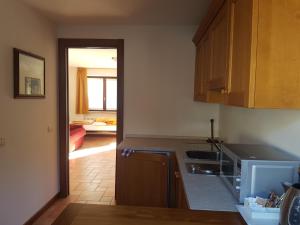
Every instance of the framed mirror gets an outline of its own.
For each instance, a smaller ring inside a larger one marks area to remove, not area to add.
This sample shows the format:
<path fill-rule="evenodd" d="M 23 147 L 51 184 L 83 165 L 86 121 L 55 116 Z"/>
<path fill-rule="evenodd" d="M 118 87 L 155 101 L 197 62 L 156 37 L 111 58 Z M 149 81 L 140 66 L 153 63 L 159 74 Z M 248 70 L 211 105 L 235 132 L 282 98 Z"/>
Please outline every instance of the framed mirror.
<path fill-rule="evenodd" d="M 14 98 L 45 98 L 45 60 L 43 57 L 15 48 L 13 49 L 14 59 Z"/>

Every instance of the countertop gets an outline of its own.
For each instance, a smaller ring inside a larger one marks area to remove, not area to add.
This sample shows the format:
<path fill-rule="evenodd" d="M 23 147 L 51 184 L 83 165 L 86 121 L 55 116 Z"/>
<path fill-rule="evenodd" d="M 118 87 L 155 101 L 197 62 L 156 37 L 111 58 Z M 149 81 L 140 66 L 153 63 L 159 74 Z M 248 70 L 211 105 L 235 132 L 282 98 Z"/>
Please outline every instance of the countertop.
<path fill-rule="evenodd" d="M 142 225 L 140 224 L 149 225 L 157 224 L 166 225 L 191 225 L 195 224 L 202 225 L 222 225 L 226 224 L 235 225 L 245 225 L 245 223 L 238 213 L 228 212 L 195 211 L 180 209 L 156 208 L 121 206 L 113 206 L 97 205 L 72 203 L 68 205 L 66 209 L 62 213 L 52 225 L 110 225 L 114 224 L 119 225 Z"/>
<path fill-rule="evenodd" d="M 184 187 L 188 203 L 190 209 L 195 210 L 229 211 L 237 212 L 236 206 L 237 201 L 218 176 L 210 176 L 198 174 L 189 174 L 185 166 L 185 162 L 197 162 L 197 160 L 191 160 L 185 155 L 185 151 L 191 149 L 205 149 L 210 148 L 210 144 L 206 143 L 205 139 L 193 139 L 159 138 L 127 138 L 117 147 L 120 149 L 129 148 L 135 150 L 150 150 L 175 152 L 183 182 Z"/>

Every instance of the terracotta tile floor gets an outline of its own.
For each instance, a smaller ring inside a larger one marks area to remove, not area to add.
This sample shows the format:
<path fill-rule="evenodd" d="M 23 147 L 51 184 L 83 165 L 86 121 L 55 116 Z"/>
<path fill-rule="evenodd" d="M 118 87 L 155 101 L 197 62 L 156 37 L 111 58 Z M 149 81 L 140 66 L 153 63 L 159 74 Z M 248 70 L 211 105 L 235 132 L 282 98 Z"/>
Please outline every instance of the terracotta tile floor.
<path fill-rule="evenodd" d="M 86 155 L 80 155 L 80 157 L 69 160 L 70 168 L 70 196 L 64 199 L 60 199 L 54 203 L 54 205 L 47 210 L 33 225 L 50 225 L 70 202 L 92 204 L 115 205 L 115 160 L 116 156 L 115 145 L 115 137 L 93 137 L 87 136 L 83 145 L 75 154 L 79 152 L 86 153 L 92 152 L 94 154 Z M 111 149 L 105 148 L 106 152 L 100 152 L 102 148 L 109 145 Z"/>

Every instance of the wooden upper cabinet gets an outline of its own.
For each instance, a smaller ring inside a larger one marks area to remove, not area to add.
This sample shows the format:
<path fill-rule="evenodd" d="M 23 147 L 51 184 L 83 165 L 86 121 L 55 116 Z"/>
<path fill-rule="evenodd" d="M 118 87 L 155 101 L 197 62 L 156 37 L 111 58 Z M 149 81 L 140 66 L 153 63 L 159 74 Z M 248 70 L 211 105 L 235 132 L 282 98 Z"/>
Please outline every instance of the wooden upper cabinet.
<path fill-rule="evenodd" d="M 227 83 L 229 72 L 229 60 L 228 62 L 230 47 L 230 31 L 231 23 L 230 25 L 231 13 L 231 6 L 230 1 L 225 1 L 224 5 L 223 5 L 218 14 L 212 23 L 208 31 L 210 33 L 211 43 L 211 72 L 208 81 L 208 86 L 209 90 L 218 90 L 227 88 Z"/>
<path fill-rule="evenodd" d="M 196 52 L 195 69 L 194 87 L 194 100 L 197 101 L 205 101 L 205 96 L 202 96 L 202 81 L 202 67 L 203 53 L 203 49 L 201 44 L 199 44 L 196 48 Z"/>
<path fill-rule="evenodd" d="M 206 101 L 207 99 L 207 92 L 208 94 L 207 85 L 208 78 L 210 75 L 211 69 L 210 50 L 211 50 L 210 46 L 210 42 L 209 35 L 206 35 L 200 42 L 197 47 L 196 56 L 196 67 L 195 72 L 194 93 L 194 100 L 199 101 Z"/>
<path fill-rule="evenodd" d="M 234 16 L 233 42 L 232 49 L 232 72 L 228 104 L 253 108 L 300 108 L 300 28 L 300 1 L 288 0 L 283 1 L 281 0 L 263 1 L 255 0 L 233 0 Z"/>
<path fill-rule="evenodd" d="M 300 108 L 300 12 L 300 1 L 292 0 L 272 0 L 268 1 L 260 0 L 225 0 L 220 8 L 222 0 L 212 0 L 212 6 L 216 10 L 209 10 L 208 17 L 213 19 L 210 20 L 206 18 L 205 21 L 210 21 L 209 25 L 204 26 L 202 24 L 194 38 L 195 45 L 199 44 L 199 39 L 209 32 L 211 37 L 211 72 L 208 81 L 208 90 L 224 89 L 225 104 L 253 108 L 270 108 L 293 109 Z M 214 17 L 211 12 L 216 12 Z"/>
<path fill-rule="evenodd" d="M 255 0 L 254 7 L 258 6 L 259 10 L 259 22 L 257 28 L 257 52 L 255 81 L 254 108 L 300 108 L 300 0 L 272 0 L 270 4 L 269 1 Z"/>
<path fill-rule="evenodd" d="M 168 207 L 168 171 L 169 161 L 167 156 L 161 154 L 138 152 L 133 153 L 128 157 L 123 157 L 120 150 L 117 151 L 116 178 L 116 201 L 118 205 L 133 205 L 138 206 L 161 207 Z"/>
<path fill-rule="evenodd" d="M 228 104 L 238 106 L 249 106 L 253 105 L 254 81 L 250 75 L 255 73 L 256 52 L 257 32 L 257 21 L 252 21 L 257 19 L 257 10 L 252 3 L 252 0 L 236 0 L 232 2 L 232 16 L 233 14 L 232 43 L 231 74 L 230 79 L 228 85 Z"/>

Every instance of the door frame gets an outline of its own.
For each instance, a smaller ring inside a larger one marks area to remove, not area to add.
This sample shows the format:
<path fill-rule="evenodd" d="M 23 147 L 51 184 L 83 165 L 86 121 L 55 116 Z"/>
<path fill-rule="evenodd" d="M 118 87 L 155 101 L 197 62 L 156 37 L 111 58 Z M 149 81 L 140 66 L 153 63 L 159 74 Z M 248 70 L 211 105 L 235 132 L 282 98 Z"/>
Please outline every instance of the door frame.
<path fill-rule="evenodd" d="M 117 50 L 117 124 L 117 145 L 123 140 L 123 128 L 124 120 L 123 122 L 124 110 L 124 39 L 70 39 L 60 38 L 58 41 L 58 90 L 59 112 L 58 118 L 59 140 L 59 171 L 60 179 L 59 177 L 60 186 L 59 197 L 67 197 L 69 194 L 69 160 L 68 156 L 69 152 L 69 98 L 68 90 L 69 92 L 68 81 L 68 48 L 116 48 Z"/>

